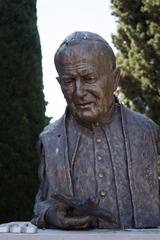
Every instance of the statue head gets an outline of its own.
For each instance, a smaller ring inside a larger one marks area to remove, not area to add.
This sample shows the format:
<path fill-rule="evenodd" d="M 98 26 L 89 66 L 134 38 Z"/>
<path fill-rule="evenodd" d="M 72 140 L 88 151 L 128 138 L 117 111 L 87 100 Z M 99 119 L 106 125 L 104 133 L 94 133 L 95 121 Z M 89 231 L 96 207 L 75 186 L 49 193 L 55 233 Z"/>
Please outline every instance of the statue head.
<path fill-rule="evenodd" d="M 117 88 L 119 79 L 119 71 L 116 67 L 116 63 L 114 54 L 111 48 L 108 44 L 102 37 L 97 34 L 89 32 L 74 32 L 65 39 L 60 46 L 57 51 L 55 55 L 55 64 L 57 71 L 59 75 L 57 78 L 61 86 L 62 91 L 67 102 L 69 109 L 71 113 L 79 122 L 88 124 L 97 122 L 101 122 L 108 118 L 111 108 L 113 104 L 114 96 L 113 97 L 114 92 Z"/>

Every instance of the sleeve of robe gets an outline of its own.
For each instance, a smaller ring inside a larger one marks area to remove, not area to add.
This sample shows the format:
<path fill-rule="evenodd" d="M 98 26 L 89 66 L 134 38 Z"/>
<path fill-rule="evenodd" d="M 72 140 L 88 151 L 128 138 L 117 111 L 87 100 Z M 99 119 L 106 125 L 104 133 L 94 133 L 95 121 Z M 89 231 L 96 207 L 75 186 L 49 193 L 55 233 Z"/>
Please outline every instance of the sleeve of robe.
<path fill-rule="evenodd" d="M 48 180 L 45 171 L 45 155 L 42 143 L 39 140 L 38 144 L 38 148 L 40 153 L 40 163 L 38 173 L 40 181 L 40 186 L 38 192 L 36 196 L 34 208 L 34 215 L 32 220 L 31 221 L 32 223 L 40 228 L 49 228 L 49 227 L 45 221 L 45 214 L 48 209 L 54 206 L 54 202 L 52 198 L 48 188 L 49 188 Z"/>

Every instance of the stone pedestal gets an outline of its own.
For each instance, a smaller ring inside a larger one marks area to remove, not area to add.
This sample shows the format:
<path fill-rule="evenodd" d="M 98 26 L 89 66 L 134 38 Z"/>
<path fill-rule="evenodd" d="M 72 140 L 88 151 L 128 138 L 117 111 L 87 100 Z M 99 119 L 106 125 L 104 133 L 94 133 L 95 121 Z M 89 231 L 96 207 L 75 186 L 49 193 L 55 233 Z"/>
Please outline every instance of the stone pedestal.
<path fill-rule="evenodd" d="M 122 231 L 116 230 L 96 230 L 78 231 L 74 231 L 54 230 L 47 230 L 49 229 L 44 230 L 38 229 L 38 232 L 34 234 L 22 233 L 0 233 L 0 240 L 160 240 L 160 229 L 158 228 L 156 229 L 146 229 L 134 230 L 136 229 L 130 230 L 131 229 L 125 230 L 120 230 Z"/>

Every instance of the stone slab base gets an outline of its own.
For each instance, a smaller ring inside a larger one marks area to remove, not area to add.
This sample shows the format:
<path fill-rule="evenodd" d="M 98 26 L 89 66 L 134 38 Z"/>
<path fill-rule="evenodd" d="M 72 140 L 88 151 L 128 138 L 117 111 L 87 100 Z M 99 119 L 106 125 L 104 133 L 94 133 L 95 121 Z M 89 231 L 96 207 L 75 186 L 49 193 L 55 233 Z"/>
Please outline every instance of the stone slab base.
<path fill-rule="evenodd" d="M 96 229 L 98 230 L 76 231 L 52 230 L 48 230 L 48 229 L 44 230 L 38 229 L 38 232 L 34 234 L 22 233 L 0 233 L 0 240 L 160 240 L 160 228 L 155 228 L 157 229 L 142 229 L 138 230 L 134 229 L 122 230 L 102 230 Z"/>

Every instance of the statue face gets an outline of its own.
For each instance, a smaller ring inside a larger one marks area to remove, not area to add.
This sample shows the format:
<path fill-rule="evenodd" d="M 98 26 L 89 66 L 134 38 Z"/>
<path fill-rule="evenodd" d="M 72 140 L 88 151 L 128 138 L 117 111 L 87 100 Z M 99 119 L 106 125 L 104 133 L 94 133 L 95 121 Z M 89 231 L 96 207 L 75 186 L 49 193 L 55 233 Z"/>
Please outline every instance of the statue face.
<path fill-rule="evenodd" d="M 90 123 L 99 122 L 106 117 L 109 111 L 113 101 L 113 93 L 117 87 L 117 82 L 116 85 L 114 80 L 115 76 L 115 71 L 111 70 L 111 63 L 109 62 L 107 63 L 103 55 L 102 49 L 95 47 L 85 43 L 69 47 L 65 52 L 62 59 L 59 65 L 59 80 L 64 96 L 66 100 L 71 113 L 75 118 L 81 122 L 86 123 Z"/>

